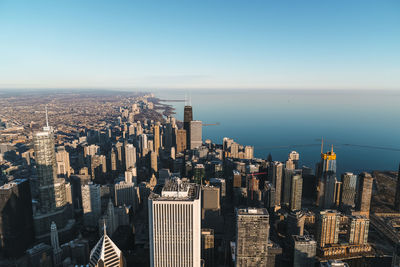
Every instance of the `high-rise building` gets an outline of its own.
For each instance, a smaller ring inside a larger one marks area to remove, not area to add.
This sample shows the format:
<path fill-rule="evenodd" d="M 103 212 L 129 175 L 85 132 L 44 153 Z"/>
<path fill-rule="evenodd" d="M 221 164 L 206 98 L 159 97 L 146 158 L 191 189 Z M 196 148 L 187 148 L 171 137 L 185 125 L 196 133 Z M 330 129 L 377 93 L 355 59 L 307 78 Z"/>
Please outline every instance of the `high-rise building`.
<path fill-rule="evenodd" d="M 362 174 L 361 172 L 359 179 L 360 183 L 358 195 L 356 208 L 360 213 L 362 215 L 369 216 L 370 207 L 372 192 L 373 180 L 372 176 L 368 173 L 367 172 L 363 172 Z"/>
<path fill-rule="evenodd" d="M 72 228 L 73 224 L 71 208 L 67 200 L 65 180 L 57 177 L 56 161 L 54 141 L 53 131 L 50 126 L 44 127 L 42 132 L 36 132 L 33 136 L 33 142 L 39 185 L 39 207 L 34 215 L 34 219 L 35 235 L 37 239 L 41 240 L 48 237 L 52 220 L 58 225 L 60 233 L 70 230 Z"/>
<path fill-rule="evenodd" d="M 53 257 L 55 267 L 62 266 L 62 250 L 59 245 L 59 241 L 57 227 L 55 223 L 53 222 L 52 221 L 50 230 L 51 232 L 51 245 L 53 249 Z"/>
<path fill-rule="evenodd" d="M 154 151 L 157 155 L 159 154 L 160 144 L 160 128 L 159 124 L 155 124 L 157 125 L 154 125 L 153 131 L 154 145 Z"/>
<path fill-rule="evenodd" d="M 262 208 L 248 208 L 244 209 L 236 209 L 236 261 L 235 266 L 245 266 L 250 267 L 267 266 L 268 258 L 269 232 L 269 215 L 266 209 Z"/>
<path fill-rule="evenodd" d="M 239 144 L 235 142 L 231 142 L 233 143 L 230 146 L 230 157 L 233 158 L 239 158 Z"/>
<path fill-rule="evenodd" d="M 252 146 L 245 146 L 244 153 L 245 156 L 243 157 L 246 159 L 253 159 L 254 155 L 254 147 Z"/>
<path fill-rule="evenodd" d="M 134 183 L 124 182 L 126 181 L 122 181 L 120 182 L 119 182 L 114 185 L 115 195 L 115 202 L 116 206 L 120 206 L 124 205 L 128 206 L 132 206 L 133 210 L 135 210 L 137 205 L 137 191 Z"/>
<path fill-rule="evenodd" d="M 315 240 L 314 240 L 312 236 L 304 236 L 294 235 L 293 238 L 294 241 L 293 264 L 294 267 L 305 267 L 314 266 L 316 257 L 316 250 L 317 244 Z"/>
<path fill-rule="evenodd" d="M 332 149 L 326 153 L 322 153 L 322 146 L 321 149 L 321 161 L 317 164 L 316 169 L 316 176 L 318 181 L 317 188 L 317 198 L 316 202 L 318 206 L 326 208 L 331 206 L 334 202 L 334 194 L 336 178 L 336 155 L 333 151 L 333 145 Z"/>
<path fill-rule="evenodd" d="M 400 163 L 399 165 L 399 169 L 397 178 L 396 189 L 395 195 L 394 208 L 396 211 L 400 211 Z"/>
<path fill-rule="evenodd" d="M 90 256 L 89 267 L 122 267 L 126 266 L 124 257 L 121 251 L 114 243 L 107 234 L 106 228 L 104 225 L 104 231 L 103 235 L 91 251 Z"/>
<path fill-rule="evenodd" d="M 149 214 L 150 263 L 150 266 L 189 266 L 200 267 L 201 263 L 201 216 L 200 218 L 201 200 L 200 189 L 199 185 L 186 182 L 178 178 L 167 180 L 160 194 L 151 194 L 148 200 Z"/>
<path fill-rule="evenodd" d="M 186 132 L 186 142 L 188 148 L 190 145 L 191 135 L 190 124 L 193 119 L 192 106 L 185 106 L 184 109 L 184 121 L 183 128 Z"/>
<path fill-rule="evenodd" d="M 242 185 L 242 177 L 239 171 L 235 170 L 233 170 L 233 187 L 240 188 Z"/>
<path fill-rule="evenodd" d="M 352 216 L 349 218 L 350 230 L 348 233 L 348 240 L 350 244 L 356 244 L 358 245 L 367 244 L 368 240 L 369 226 L 369 220 L 367 217 L 358 215 L 356 216 Z"/>
<path fill-rule="evenodd" d="M 300 157 L 298 152 L 294 151 L 292 151 L 289 153 L 288 160 L 289 160 L 293 162 L 294 164 L 294 169 L 298 169 L 299 168 L 298 164 L 299 160 L 299 156 Z"/>
<path fill-rule="evenodd" d="M 301 209 L 302 199 L 302 189 L 303 181 L 302 177 L 301 172 L 296 172 L 292 177 L 290 203 L 290 209 L 293 210 L 299 210 Z"/>
<path fill-rule="evenodd" d="M 187 147 L 187 133 L 185 129 L 179 129 L 177 130 L 176 143 L 176 148 L 177 146 L 176 152 L 179 153 L 185 151 Z"/>
<path fill-rule="evenodd" d="M 157 173 L 158 171 L 158 157 L 156 152 L 152 151 L 151 150 L 150 157 L 150 165 L 152 173 Z"/>
<path fill-rule="evenodd" d="M 57 174 L 62 177 L 66 178 L 70 178 L 69 177 L 71 173 L 70 161 L 69 157 L 69 153 L 66 151 L 64 146 L 60 146 L 62 147 L 57 147 L 56 157 L 57 167 Z"/>
<path fill-rule="evenodd" d="M 201 253 L 201 257 L 204 262 L 204 267 L 213 267 L 215 266 L 214 255 L 214 230 L 212 229 L 202 229 L 201 232 L 201 249 L 202 249 Z"/>
<path fill-rule="evenodd" d="M 355 206 L 356 187 L 357 185 L 357 176 L 350 172 L 345 172 L 347 173 L 342 174 L 342 185 L 341 202 L 341 206 L 346 207 L 350 207 L 354 208 Z"/>
<path fill-rule="evenodd" d="M 2 251 L 6 257 L 16 258 L 21 256 L 34 242 L 34 232 L 31 194 L 29 181 L 25 179 L 16 179 L 11 182 L 0 186 L 0 251 Z"/>
<path fill-rule="evenodd" d="M 82 200 L 83 218 L 84 224 L 87 226 L 96 227 L 99 219 L 101 215 L 101 194 L 100 185 L 90 182 L 86 185 L 82 185 L 81 188 Z"/>
<path fill-rule="evenodd" d="M 136 147 L 133 146 L 133 144 L 127 144 L 125 147 L 125 155 L 126 169 L 124 170 L 128 170 L 131 168 L 135 167 L 136 165 Z"/>
<path fill-rule="evenodd" d="M 64 180 L 57 178 L 56 160 L 53 133 L 50 129 L 49 131 L 35 132 L 33 140 L 34 144 L 35 158 L 39 182 L 39 199 L 42 212 L 50 212 L 66 205 Z M 60 184 L 60 186 L 56 186 L 56 184 Z"/>
<path fill-rule="evenodd" d="M 325 245 L 332 244 L 336 244 L 338 241 L 340 218 L 338 214 L 335 210 L 324 210 L 319 213 L 319 215 L 317 221 L 317 242 L 320 247 L 324 247 Z"/>
<path fill-rule="evenodd" d="M 202 144 L 202 121 L 195 120 L 197 121 L 191 121 L 190 124 L 190 149 L 195 149 L 201 146 Z"/>
<path fill-rule="evenodd" d="M 272 183 L 275 188 L 275 205 L 280 207 L 281 203 L 282 191 L 282 183 L 283 169 L 283 165 L 281 162 L 275 161 L 269 166 L 268 171 L 268 173 L 269 179 Z"/>

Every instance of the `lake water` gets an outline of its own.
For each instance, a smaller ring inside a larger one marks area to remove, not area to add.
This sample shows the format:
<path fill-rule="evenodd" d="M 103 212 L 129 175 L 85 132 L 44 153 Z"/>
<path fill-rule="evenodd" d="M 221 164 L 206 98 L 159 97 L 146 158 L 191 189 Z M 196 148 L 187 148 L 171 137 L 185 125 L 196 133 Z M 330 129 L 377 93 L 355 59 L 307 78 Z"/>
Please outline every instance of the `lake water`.
<path fill-rule="evenodd" d="M 190 95 L 193 108 L 193 116 L 195 120 L 201 120 L 205 123 L 220 123 L 220 126 L 203 126 L 203 140 L 210 139 L 217 143 L 222 143 L 223 137 L 229 137 L 241 144 L 254 146 L 255 157 L 266 158 L 270 152 L 274 160 L 285 161 L 290 151 L 295 150 L 300 153 L 301 164 L 314 168 L 320 157 L 321 137 L 325 140 L 324 151 L 329 150 L 332 143 L 337 156 L 337 165 L 338 173 L 349 171 L 357 173 L 362 171 L 381 170 L 397 170 L 400 159 L 400 92 L 390 91 L 323 91 L 273 90 L 195 90 L 191 91 L 179 90 L 161 90 L 153 92 L 161 99 L 184 99 L 186 94 Z M 176 116 L 177 120 L 183 120 L 183 102 L 167 102 L 176 108 Z"/>

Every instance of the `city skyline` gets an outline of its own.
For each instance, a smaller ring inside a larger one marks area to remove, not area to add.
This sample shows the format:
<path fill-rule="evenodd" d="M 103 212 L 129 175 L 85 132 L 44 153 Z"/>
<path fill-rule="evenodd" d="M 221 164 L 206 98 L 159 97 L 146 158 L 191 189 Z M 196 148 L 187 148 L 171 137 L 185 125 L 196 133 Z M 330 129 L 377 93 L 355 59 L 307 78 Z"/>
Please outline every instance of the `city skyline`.
<path fill-rule="evenodd" d="M 110 3 L 103 1 L 68 2 L 24 1 L 1 1 L 0 6 L 0 25 L 3 33 L 0 37 L 0 90 L 16 88 L 50 88 L 54 89 L 79 88 L 152 89 L 156 88 L 173 89 L 249 89 L 381 89 L 398 90 L 400 82 L 399 68 L 400 56 L 397 49 L 400 44 L 400 33 L 398 12 L 400 5 L 397 1 L 336 1 L 332 2 L 310 1 L 284 3 L 257 1 L 246 2 L 242 1 L 162 2 L 142 2 L 120 1 Z"/>

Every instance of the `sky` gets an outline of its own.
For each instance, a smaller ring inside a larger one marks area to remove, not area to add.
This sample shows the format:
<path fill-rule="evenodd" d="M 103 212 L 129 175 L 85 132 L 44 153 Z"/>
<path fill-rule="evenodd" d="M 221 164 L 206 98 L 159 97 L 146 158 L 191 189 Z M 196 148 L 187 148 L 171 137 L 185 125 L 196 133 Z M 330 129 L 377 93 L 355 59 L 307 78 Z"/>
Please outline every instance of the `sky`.
<path fill-rule="evenodd" d="M 249 0 L 153 1 L 51 0 L 47 1 L 35 0 L 0 0 L 0 89 L 62 88 L 159 89 L 167 88 L 180 89 L 213 88 L 230 89 L 378 89 L 400 90 L 400 1 L 339 0 L 265 1 Z"/>

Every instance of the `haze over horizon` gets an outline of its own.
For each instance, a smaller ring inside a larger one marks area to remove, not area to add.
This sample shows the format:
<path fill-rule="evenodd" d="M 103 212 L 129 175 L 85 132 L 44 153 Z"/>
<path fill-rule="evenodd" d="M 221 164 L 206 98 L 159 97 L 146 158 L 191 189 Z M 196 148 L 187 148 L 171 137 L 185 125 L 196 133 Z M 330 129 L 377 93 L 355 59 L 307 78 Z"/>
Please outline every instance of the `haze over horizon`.
<path fill-rule="evenodd" d="M 399 15 L 400 1 L 314 1 L 290 2 L 240 1 L 209 1 L 195 2 L 171 1 L 165 2 L 109 1 L 0 1 L 0 89 L 25 89 L 64 88 L 135 89 L 151 90 L 155 88 L 174 89 L 247 89 L 377 89 L 400 90 L 400 19 Z"/>

